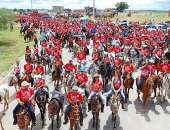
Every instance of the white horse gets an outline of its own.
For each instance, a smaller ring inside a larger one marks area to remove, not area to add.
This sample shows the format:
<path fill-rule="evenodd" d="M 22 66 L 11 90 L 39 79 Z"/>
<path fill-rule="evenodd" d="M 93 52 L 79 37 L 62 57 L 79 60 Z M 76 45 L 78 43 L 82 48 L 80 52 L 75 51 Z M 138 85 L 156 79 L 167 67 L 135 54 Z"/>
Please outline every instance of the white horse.
<path fill-rule="evenodd" d="M 169 74 L 165 74 L 163 77 L 162 82 L 161 88 L 160 88 L 161 102 L 165 101 L 168 94 L 168 93 L 170 86 L 170 75 Z"/>
<path fill-rule="evenodd" d="M 9 90 L 3 86 L 0 86 L 0 104 L 2 104 L 3 102 L 4 106 L 3 113 L 0 113 L 0 126 L 1 130 L 4 130 L 4 128 L 2 124 L 2 118 L 4 114 L 5 111 L 9 108 L 8 103 L 9 105 Z"/>

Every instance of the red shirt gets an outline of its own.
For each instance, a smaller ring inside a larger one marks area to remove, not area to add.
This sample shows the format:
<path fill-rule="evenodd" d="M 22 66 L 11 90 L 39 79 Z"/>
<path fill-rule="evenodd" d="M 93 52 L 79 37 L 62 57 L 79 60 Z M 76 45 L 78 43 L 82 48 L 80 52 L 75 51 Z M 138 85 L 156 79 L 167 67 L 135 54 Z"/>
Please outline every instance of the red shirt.
<path fill-rule="evenodd" d="M 38 65 L 38 67 L 37 65 L 35 69 L 37 74 L 41 74 L 44 73 L 44 67 L 42 65 Z"/>
<path fill-rule="evenodd" d="M 83 101 L 83 95 L 82 94 L 78 92 L 70 91 L 70 93 L 69 91 L 66 97 L 67 99 L 70 103 L 78 102 L 76 103 L 82 103 Z"/>
<path fill-rule="evenodd" d="M 93 52 L 92 57 L 93 60 L 96 61 L 99 59 L 99 55 L 98 52 Z"/>
<path fill-rule="evenodd" d="M 142 68 L 141 72 L 141 76 L 145 77 L 146 78 L 149 76 L 150 72 L 149 68 L 145 66 L 146 67 Z"/>
<path fill-rule="evenodd" d="M 79 84 L 85 84 L 88 80 L 88 76 L 84 73 L 78 72 L 80 73 L 75 74 L 75 78 L 77 79 Z"/>
<path fill-rule="evenodd" d="M 114 80 L 113 82 L 113 86 L 115 90 L 119 90 L 121 86 L 121 81 L 119 80 Z"/>
<path fill-rule="evenodd" d="M 92 91 L 97 92 L 101 92 L 102 90 L 102 82 L 100 80 L 96 80 L 96 81 L 92 83 L 91 90 Z"/>
<path fill-rule="evenodd" d="M 25 73 L 32 73 L 33 69 L 33 65 L 28 63 L 24 65 L 24 69 Z"/>
<path fill-rule="evenodd" d="M 76 66 L 75 66 L 72 64 L 69 63 L 64 65 L 64 69 L 68 71 L 72 71 L 76 70 Z"/>
<path fill-rule="evenodd" d="M 77 52 L 76 56 L 78 60 L 82 60 L 86 59 L 86 56 L 84 51 L 81 51 Z"/>
<path fill-rule="evenodd" d="M 34 96 L 34 93 L 32 89 L 33 88 L 28 88 L 30 87 L 26 88 L 21 88 L 16 94 L 16 98 L 20 99 L 21 101 L 25 103 L 29 102 L 29 97 L 30 99 L 33 94 Z"/>

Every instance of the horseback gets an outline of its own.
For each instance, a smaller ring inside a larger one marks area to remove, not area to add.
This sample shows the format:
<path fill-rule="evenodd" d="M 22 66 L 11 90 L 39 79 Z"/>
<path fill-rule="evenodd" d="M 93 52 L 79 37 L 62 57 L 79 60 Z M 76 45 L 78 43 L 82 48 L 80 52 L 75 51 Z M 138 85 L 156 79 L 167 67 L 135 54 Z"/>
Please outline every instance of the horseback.
<path fill-rule="evenodd" d="M 42 123 L 42 128 L 44 127 L 45 123 L 45 117 L 46 109 L 46 105 L 48 102 L 49 94 L 48 90 L 49 91 L 47 86 L 45 84 L 45 80 L 41 78 L 40 78 L 36 80 L 36 85 L 37 89 L 35 93 L 35 101 L 40 111 Z"/>
<path fill-rule="evenodd" d="M 52 81 L 54 81 L 54 86 L 57 87 L 61 84 L 62 84 L 62 70 L 63 72 L 62 68 L 63 64 L 62 59 L 58 58 L 55 58 L 53 62 L 54 70 L 52 72 Z"/>
<path fill-rule="evenodd" d="M 34 107 L 32 103 L 34 95 L 34 93 L 28 82 L 24 81 L 21 84 L 20 90 L 18 90 L 16 94 L 16 98 L 18 103 L 16 107 L 14 108 L 13 112 L 13 116 L 14 120 L 13 125 L 16 125 L 17 124 L 20 129 L 24 129 L 28 130 L 28 128 L 30 124 L 31 120 L 32 121 L 31 130 L 36 124 L 36 119 L 34 109 Z"/>
<path fill-rule="evenodd" d="M 98 128 L 99 123 L 99 119 L 100 109 L 102 113 L 103 112 L 104 112 L 105 99 L 103 95 L 102 96 L 103 86 L 102 79 L 100 75 L 96 73 L 97 74 L 94 74 L 92 81 L 92 83 L 90 85 L 89 91 L 90 89 L 90 94 L 88 98 L 88 111 L 92 111 L 93 119 L 93 127 L 97 128 L 95 129 L 97 130 Z"/>
<path fill-rule="evenodd" d="M 64 95 L 57 89 L 59 88 L 55 88 L 52 92 L 52 94 L 51 92 L 52 96 L 49 102 L 48 107 L 48 116 L 49 118 L 52 122 L 52 128 L 51 126 L 52 130 L 53 130 L 54 126 L 54 121 L 56 116 L 57 126 L 57 128 L 61 127 L 59 126 L 60 124 L 61 118 L 63 114 L 63 109 L 64 99 Z"/>
<path fill-rule="evenodd" d="M 152 93 L 153 88 L 154 84 L 153 79 L 151 72 L 151 68 L 147 65 L 149 64 L 144 64 L 141 68 L 141 72 L 139 78 L 138 76 L 136 80 L 137 90 L 138 96 L 138 100 L 140 100 L 140 92 L 144 93 L 143 94 L 143 103 L 145 107 L 148 102 L 148 98 L 149 99 Z"/>
<path fill-rule="evenodd" d="M 132 78 L 132 74 L 134 70 L 134 68 L 133 64 L 132 64 L 128 62 L 126 62 L 126 65 L 125 63 L 123 69 L 124 71 L 122 79 L 123 77 L 123 84 L 125 92 L 125 103 L 127 103 L 127 99 L 129 99 L 129 93 L 130 89 L 133 89 L 134 79 Z"/>
<path fill-rule="evenodd" d="M 68 104 L 66 107 L 65 111 L 64 120 L 65 120 L 63 124 L 67 124 L 69 118 L 70 122 L 70 129 L 73 130 L 77 130 L 79 128 L 79 124 L 81 126 L 83 126 L 83 115 L 81 105 L 83 101 L 83 95 L 78 91 L 78 87 L 77 86 L 73 86 L 72 90 L 71 90 L 67 93 L 66 97 Z"/>

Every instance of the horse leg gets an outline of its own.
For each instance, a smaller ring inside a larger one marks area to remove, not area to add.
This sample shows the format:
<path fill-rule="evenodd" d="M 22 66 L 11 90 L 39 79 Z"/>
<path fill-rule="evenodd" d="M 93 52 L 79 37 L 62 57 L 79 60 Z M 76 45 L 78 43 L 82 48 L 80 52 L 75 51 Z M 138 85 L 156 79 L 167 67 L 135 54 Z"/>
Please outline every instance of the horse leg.
<path fill-rule="evenodd" d="M 92 125 L 94 129 L 95 123 L 95 117 L 93 113 L 93 124 Z"/>
<path fill-rule="evenodd" d="M 2 124 L 2 120 L 0 119 L 0 125 L 2 130 L 4 130 L 4 128 Z M 1 117 L 0 117 L 1 118 Z"/>
<path fill-rule="evenodd" d="M 53 130 L 54 126 L 54 119 L 52 119 L 51 128 L 51 130 Z"/>
<path fill-rule="evenodd" d="M 154 87 L 154 99 L 157 95 L 157 87 Z"/>
<path fill-rule="evenodd" d="M 114 130 L 116 127 L 116 114 L 114 114 Z"/>
<path fill-rule="evenodd" d="M 57 114 L 57 128 L 59 128 L 59 123 L 60 119 L 59 112 Z"/>

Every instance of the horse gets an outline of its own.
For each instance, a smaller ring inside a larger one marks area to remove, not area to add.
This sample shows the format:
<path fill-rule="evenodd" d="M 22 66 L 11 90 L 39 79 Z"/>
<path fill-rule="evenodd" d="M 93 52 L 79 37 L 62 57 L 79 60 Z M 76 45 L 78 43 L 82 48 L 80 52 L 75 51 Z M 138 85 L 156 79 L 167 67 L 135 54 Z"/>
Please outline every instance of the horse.
<path fill-rule="evenodd" d="M 42 124 L 42 129 L 44 127 L 45 119 L 46 105 L 46 104 L 48 100 L 47 94 L 46 94 L 45 90 L 40 89 L 39 88 L 35 94 L 35 100 L 38 106 L 39 110 L 40 109 Z"/>
<path fill-rule="evenodd" d="M 116 123 L 118 116 L 118 112 L 120 104 L 120 100 L 121 100 L 119 96 L 120 95 L 115 94 L 112 94 L 111 99 L 110 97 L 109 103 L 110 109 L 112 113 L 112 120 L 114 123 L 114 130 L 117 126 L 116 127 L 117 124 Z"/>
<path fill-rule="evenodd" d="M 103 82 L 104 92 L 108 91 L 106 90 L 107 88 L 106 87 L 110 78 L 111 73 L 109 72 L 111 72 L 111 68 L 109 64 L 104 65 L 106 64 L 102 64 L 101 66 L 100 64 L 99 70 L 100 72 L 99 73 L 101 74 Z"/>
<path fill-rule="evenodd" d="M 10 100 L 9 94 L 9 90 L 5 88 L 1 88 L 4 86 L 1 86 L 0 93 L 0 102 L 2 102 L 3 100 L 4 104 L 4 108 L 3 113 L 9 108 L 9 98 Z"/>
<path fill-rule="evenodd" d="M 49 56 L 47 55 L 41 54 L 40 59 L 41 62 L 45 69 L 45 75 L 47 72 L 47 67 L 48 65 L 48 69 L 51 70 L 51 60 Z"/>
<path fill-rule="evenodd" d="M 161 75 L 153 75 L 153 80 L 154 84 L 153 87 L 154 93 L 154 97 L 156 97 L 157 96 L 157 89 L 159 89 L 159 92 L 158 97 L 159 95 L 160 97 L 161 87 L 161 86 L 163 78 Z"/>
<path fill-rule="evenodd" d="M 125 98 L 126 96 L 125 101 L 127 104 L 127 100 L 129 97 L 129 92 L 131 88 L 132 88 L 134 83 L 134 79 L 132 78 L 131 78 L 130 74 L 128 74 L 124 77 L 126 78 L 123 78 L 123 85 L 125 89 Z"/>
<path fill-rule="evenodd" d="M 18 77 L 15 75 L 11 75 L 8 80 L 8 86 L 14 86 L 16 91 L 16 93 L 21 85 L 21 81 L 20 77 Z M 17 86 L 18 86 L 18 87 L 17 88 Z"/>
<path fill-rule="evenodd" d="M 139 87 L 137 83 L 138 91 L 138 98 L 140 98 L 139 95 L 140 97 L 140 92 L 144 93 L 143 94 L 143 103 L 145 107 L 147 103 L 149 98 L 150 98 L 151 94 L 152 94 L 152 90 L 154 85 L 153 76 L 152 75 L 148 77 L 144 83 L 143 83 L 141 88 L 139 90 Z"/>
<path fill-rule="evenodd" d="M 91 106 L 93 118 L 93 125 L 92 123 L 93 129 L 95 126 L 96 130 L 98 130 L 98 127 L 99 123 L 98 125 L 99 121 L 99 114 L 101 107 L 100 99 L 99 95 L 94 95 L 91 100 Z"/>
<path fill-rule="evenodd" d="M 48 106 L 48 116 L 51 121 L 52 121 L 52 125 L 51 129 L 53 130 L 55 117 L 56 115 L 57 124 L 57 128 L 59 128 L 59 124 L 60 118 L 63 114 L 63 112 L 61 116 L 60 115 L 60 111 L 61 109 L 60 104 L 58 100 L 54 98 L 52 98 L 49 103 Z"/>
<path fill-rule="evenodd" d="M 28 130 L 29 124 L 30 126 L 31 118 L 31 117 L 29 113 L 25 107 L 24 106 L 22 107 L 21 108 L 16 115 L 17 117 L 17 124 L 19 128 L 20 129 L 24 130 Z M 31 126 L 31 130 L 32 130 L 33 126 L 32 124 Z"/>
<path fill-rule="evenodd" d="M 31 54 L 25 54 L 25 61 L 28 63 L 32 63 L 32 59 Z"/>
<path fill-rule="evenodd" d="M 34 79 L 31 74 L 24 73 L 22 77 L 21 78 L 21 82 L 24 81 L 28 81 L 26 82 L 31 83 L 31 87 L 33 87 L 34 83 Z"/>
<path fill-rule="evenodd" d="M 77 103 L 71 105 L 72 107 L 72 109 L 69 115 L 70 125 L 70 130 L 78 130 L 79 126 L 80 115 L 79 106 L 77 104 Z"/>
<path fill-rule="evenodd" d="M 53 72 L 52 73 L 52 81 L 54 81 L 54 86 L 57 86 L 55 85 L 59 86 L 60 80 L 62 84 L 62 76 L 61 75 L 62 71 L 62 67 L 58 66 L 55 66 L 55 68 Z M 57 83 L 56 84 L 56 82 L 57 82 Z"/>
<path fill-rule="evenodd" d="M 168 90 L 170 89 L 170 79 L 168 75 L 166 74 L 164 74 L 162 78 L 162 83 L 160 87 L 160 88 L 161 102 L 165 101 L 168 94 Z"/>

